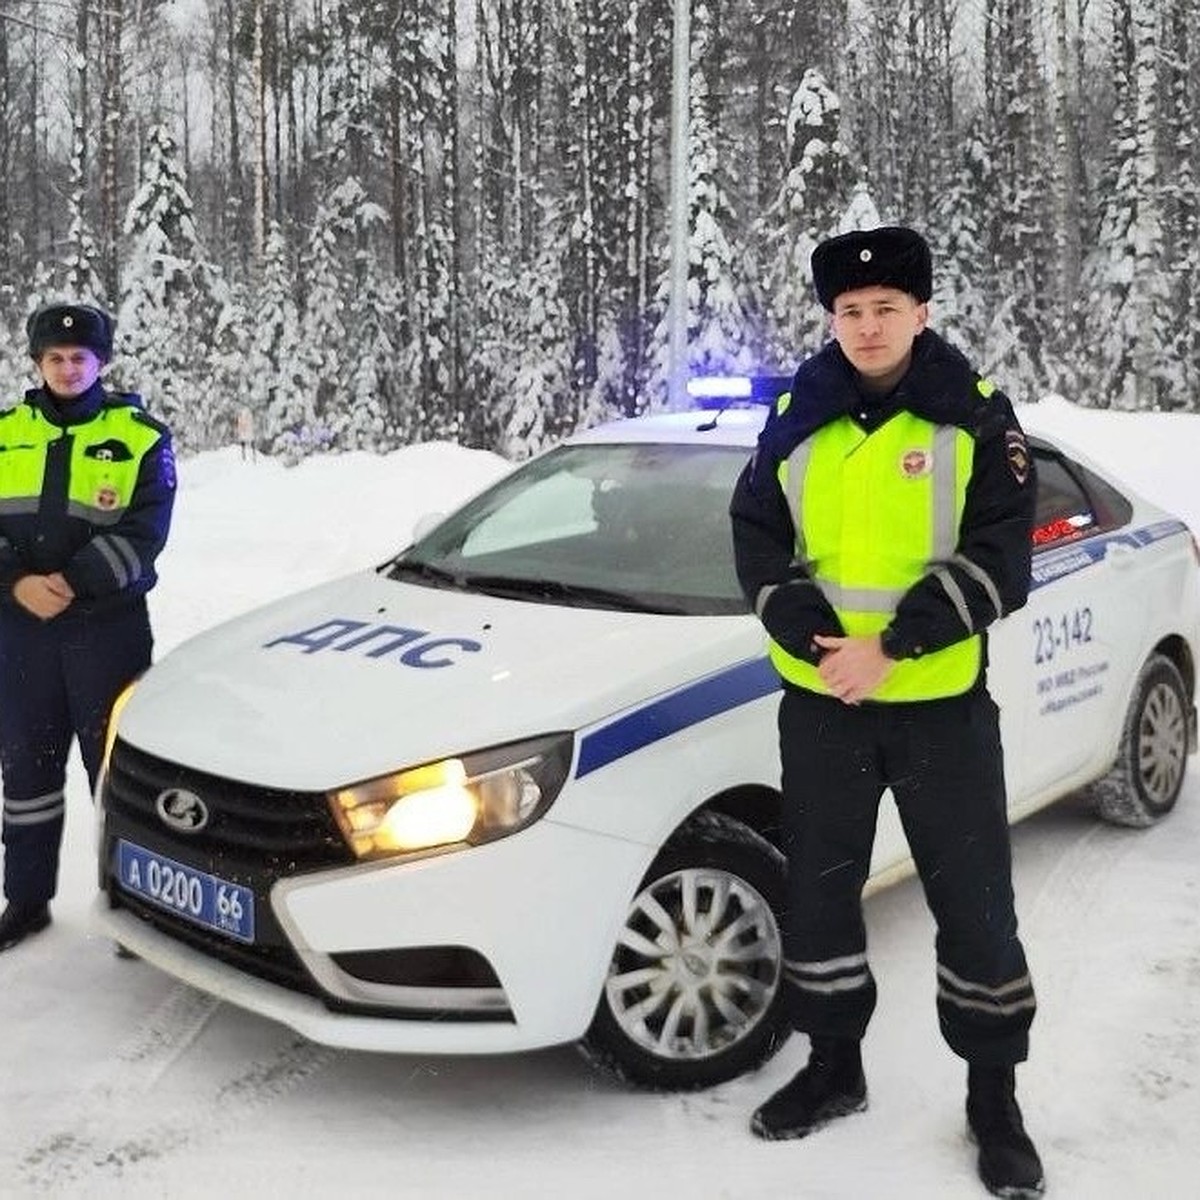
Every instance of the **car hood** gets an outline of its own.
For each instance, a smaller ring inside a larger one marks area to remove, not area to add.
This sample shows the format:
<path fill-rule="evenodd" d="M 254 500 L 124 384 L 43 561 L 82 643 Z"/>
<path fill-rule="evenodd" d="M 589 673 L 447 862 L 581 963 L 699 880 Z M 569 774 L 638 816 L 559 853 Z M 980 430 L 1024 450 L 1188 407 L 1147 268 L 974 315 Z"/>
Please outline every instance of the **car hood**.
<path fill-rule="evenodd" d="M 174 650 L 142 677 L 119 716 L 118 733 L 131 744 L 168 760 L 247 783 L 307 790 L 335 787 L 440 757 L 554 731 L 578 730 L 728 666 L 764 654 L 762 629 L 752 617 L 648 615 L 517 601 L 393 581 L 370 570 L 285 599 L 203 633 Z"/>

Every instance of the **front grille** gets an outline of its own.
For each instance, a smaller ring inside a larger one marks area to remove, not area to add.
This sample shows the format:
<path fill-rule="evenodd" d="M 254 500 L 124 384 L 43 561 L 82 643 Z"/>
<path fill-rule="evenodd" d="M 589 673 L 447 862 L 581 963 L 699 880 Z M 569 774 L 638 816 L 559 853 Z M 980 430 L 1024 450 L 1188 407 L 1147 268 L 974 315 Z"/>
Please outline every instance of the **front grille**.
<path fill-rule="evenodd" d="M 138 841 L 136 830 L 143 830 L 159 841 L 166 830 L 155 808 L 158 795 L 170 789 L 184 789 L 201 797 L 210 812 L 206 828 L 178 839 L 190 854 L 215 861 L 251 862 L 273 879 L 309 870 L 354 863 L 355 859 L 337 829 L 324 792 L 306 792 L 249 785 L 185 767 L 140 751 L 118 739 L 113 750 L 105 781 L 104 804 L 109 814 Z"/>
<path fill-rule="evenodd" d="M 113 749 L 105 779 L 103 800 L 106 811 L 105 885 L 115 906 L 127 909 L 176 939 L 249 973 L 294 990 L 325 996 L 294 952 L 276 920 L 267 896 L 277 880 L 306 872 L 351 864 L 356 861 L 337 829 L 324 793 L 287 790 L 250 785 L 186 767 L 146 753 L 118 739 Z M 255 942 L 250 946 L 207 930 L 118 887 L 112 877 L 116 840 L 121 838 L 253 890 L 256 898 Z M 195 834 L 174 833 L 164 825 L 155 808 L 158 796 L 169 789 L 182 789 L 200 796 L 210 813 L 207 825 Z"/>

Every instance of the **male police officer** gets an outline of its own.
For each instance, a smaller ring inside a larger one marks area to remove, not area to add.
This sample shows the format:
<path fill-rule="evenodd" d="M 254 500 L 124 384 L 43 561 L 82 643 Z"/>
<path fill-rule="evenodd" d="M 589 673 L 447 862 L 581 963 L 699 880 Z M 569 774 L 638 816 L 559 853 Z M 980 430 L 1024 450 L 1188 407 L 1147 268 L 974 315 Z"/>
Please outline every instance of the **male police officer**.
<path fill-rule="evenodd" d="M 1044 1174 L 1015 1100 L 1014 1065 L 1026 1058 L 1035 999 L 1014 916 L 999 717 L 985 686 L 986 626 L 1026 602 L 1035 488 L 1026 442 L 1007 398 L 926 325 L 932 273 L 929 247 L 913 229 L 887 227 L 841 235 L 819 244 L 811 259 L 817 294 L 830 315 L 834 340 L 802 364 L 764 429 L 754 458 L 739 480 L 731 506 L 738 578 L 768 633 L 770 653 L 784 685 L 779 715 L 788 878 L 785 979 L 794 1027 L 810 1035 L 811 1055 L 804 1070 L 753 1114 L 752 1130 L 766 1139 L 797 1138 L 867 1105 L 860 1045 L 876 1001 L 861 906 L 881 792 L 890 786 L 937 926 L 937 1009 L 943 1037 L 968 1064 L 967 1122 L 979 1146 L 979 1172 L 990 1191 L 1011 1197 L 1041 1194 Z"/>
<path fill-rule="evenodd" d="M 101 766 L 108 713 L 119 692 L 150 663 L 152 641 L 145 596 L 156 580 L 154 562 L 167 537 L 176 483 L 170 433 L 146 413 L 135 395 L 107 393 L 98 379 L 112 352 L 113 321 L 106 312 L 84 304 L 53 304 L 34 313 L 27 325 L 29 350 L 44 383 L 0 415 L 0 772 L 3 778 L 4 912 L 0 916 L 0 950 L 7 949 L 49 925 L 64 817 L 65 765 L 71 741 L 76 738 L 93 789 Z"/>

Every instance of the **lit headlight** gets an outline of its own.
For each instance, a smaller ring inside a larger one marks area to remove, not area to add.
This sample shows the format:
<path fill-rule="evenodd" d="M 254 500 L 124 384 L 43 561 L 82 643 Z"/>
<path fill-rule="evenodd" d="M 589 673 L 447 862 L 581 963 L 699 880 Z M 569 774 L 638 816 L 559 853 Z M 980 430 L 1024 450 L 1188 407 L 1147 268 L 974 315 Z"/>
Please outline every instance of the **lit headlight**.
<path fill-rule="evenodd" d="M 408 853 L 456 843 L 478 844 L 514 833 L 539 818 L 554 801 L 566 778 L 571 759 L 572 735 L 556 734 L 435 762 L 368 781 L 330 793 L 330 806 L 344 838 L 359 859 Z"/>
<path fill-rule="evenodd" d="M 106 770 L 116 738 L 118 724 L 121 713 L 128 702 L 136 685 L 137 679 L 127 685 L 118 695 L 112 705 L 107 722 L 102 763 Z"/>

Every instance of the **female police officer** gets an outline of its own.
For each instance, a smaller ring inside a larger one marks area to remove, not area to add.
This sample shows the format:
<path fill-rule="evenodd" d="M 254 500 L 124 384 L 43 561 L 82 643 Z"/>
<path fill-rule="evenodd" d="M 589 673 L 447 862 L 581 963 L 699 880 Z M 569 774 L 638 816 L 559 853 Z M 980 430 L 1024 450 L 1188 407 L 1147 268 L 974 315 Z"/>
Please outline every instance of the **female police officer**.
<path fill-rule="evenodd" d="M 3 780 L 4 912 L 0 916 L 0 951 L 49 925 L 64 818 L 65 767 L 70 743 L 77 738 L 91 785 L 96 786 L 110 707 L 123 687 L 150 664 L 152 641 L 145 595 L 156 581 L 154 563 L 167 538 L 176 484 L 171 438 L 166 427 L 143 412 L 138 396 L 106 392 L 98 377 L 112 354 L 113 319 L 90 304 L 52 304 L 33 313 L 28 322 L 29 351 L 44 381 L 0 416 L 0 774 Z"/>
<path fill-rule="evenodd" d="M 843 234 L 818 245 L 811 258 L 816 291 L 831 318 L 834 340 L 798 368 L 790 393 L 781 398 L 730 506 L 739 579 L 768 633 L 771 657 L 784 682 L 779 721 L 783 777 L 783 825 L 789 862 L 785 973 L 793 1025 L 811 1038 L 807 1067 L 754 1114 L 752 1130 L 767 1139 L 796 1138 L 867 1105 L 860 1044 L 876 1001 L 861 907 L 881 793 L 890 786 L 937 926 L 938 1016 L 944 1039 L 968 1065 L 967 1121 L 979 1144 L 979 1173 L 990 1190 L 1005 1196 L 1035 1196 L 1043 1190 L 1042 1166 L 1022 1122 L 1014 1091 L 1014 1065 L 1025 1058 L 1035 1002 L 1013 910 L 1003 768 L 996 707 L 987 693 L 985 627 L 1027 600 L 1035 487 L 1025 440 L 1008 400 L 926 325 L 932 273 L 929 247 L 915 230 L 893 227 Z"/>

